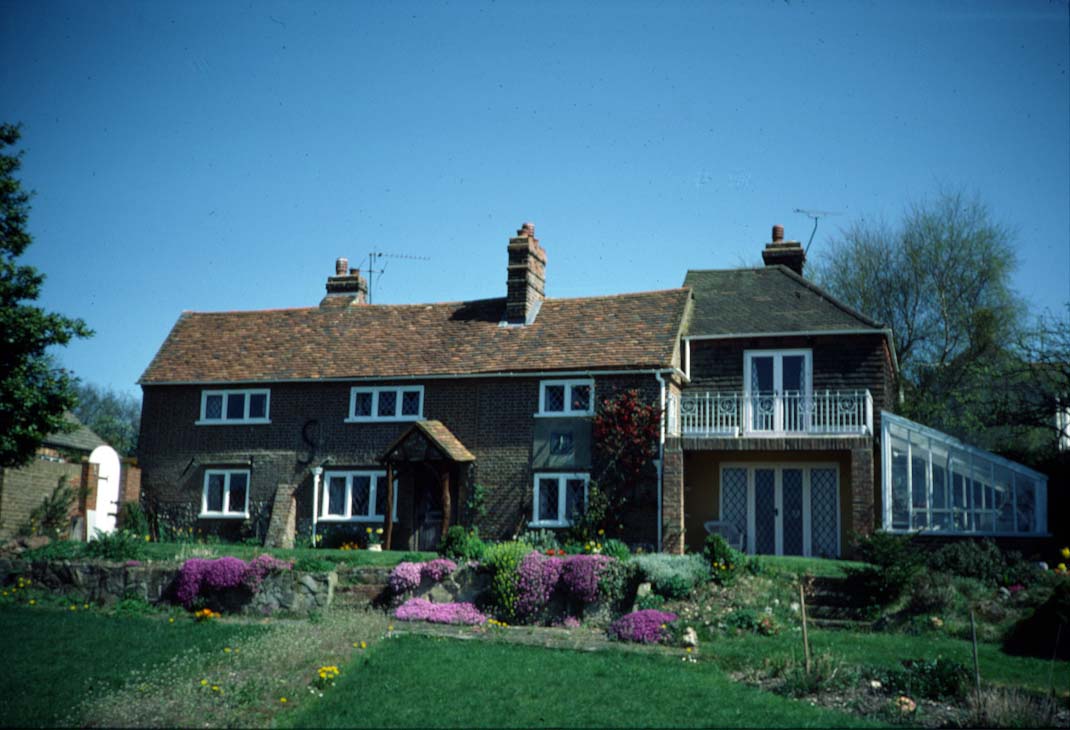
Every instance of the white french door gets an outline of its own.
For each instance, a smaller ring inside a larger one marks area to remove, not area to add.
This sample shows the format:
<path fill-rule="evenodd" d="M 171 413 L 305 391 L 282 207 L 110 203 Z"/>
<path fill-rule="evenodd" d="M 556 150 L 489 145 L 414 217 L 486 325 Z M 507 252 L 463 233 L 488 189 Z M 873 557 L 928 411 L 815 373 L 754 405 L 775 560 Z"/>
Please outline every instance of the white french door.
<path fill-rule="evenodd" d="M 721 519 L 732 523 L 745 534 L 747 553 L 760 554 L 836 557 L 839 553 L 839 518 L 838 469 L 836 465 L 812 464 L 772 465 L 740 465 L 723 465 L 721 470 L 720 509 Z"/>
<path fill-rule="evenodd" d="M 811 392 L 812 368 L 812 354 L 810 350 L 792 350 L 764 351 L 745 351 L 744 374 L 745 401 L 747 412 L 745 421 L 747 429 L 752 432 L 784 433 L 806 431 L 808 427 L 808 403 Z"/>

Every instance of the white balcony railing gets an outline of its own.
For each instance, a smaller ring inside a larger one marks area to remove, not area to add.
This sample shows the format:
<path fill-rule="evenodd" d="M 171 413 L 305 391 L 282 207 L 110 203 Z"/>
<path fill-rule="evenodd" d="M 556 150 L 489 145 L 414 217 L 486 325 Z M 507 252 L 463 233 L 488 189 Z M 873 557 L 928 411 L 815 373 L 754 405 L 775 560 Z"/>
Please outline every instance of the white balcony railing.
<path fill-rule="evenodd" d="M 668 427 L 670 435 L 698 437 L 750 437 L 796 435 L 861 435 L 873 433 L 873 409 L 872 396 L 868 390 L 810 392 L 794 392 L 774 393 L 705 392 L 687 391 L 669 400 Z"/>

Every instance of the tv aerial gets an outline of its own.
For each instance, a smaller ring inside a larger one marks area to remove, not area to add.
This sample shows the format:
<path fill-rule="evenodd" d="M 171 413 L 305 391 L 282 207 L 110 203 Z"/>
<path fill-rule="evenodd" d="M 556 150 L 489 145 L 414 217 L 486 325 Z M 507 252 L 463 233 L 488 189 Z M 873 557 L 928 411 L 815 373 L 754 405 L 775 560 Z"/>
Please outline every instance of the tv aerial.
<path fill-rule="evenodd" d="M 368 254 L 366 258 L 369 264 L 367 269 L 368 277 L 368 302 L 370 305 L 373 301 L 373 294 L 374 284 L 376 277 L 381 278 L 385 272 L 390 259 L 429 261 L 430 257 L 408 254 L 373 251 Z"/>
<path fill-rule="evenodd" d="M 841 215 L 842 213 L 830 211 L 807 209 L 795 208 L 793 212 L 805 215 L 814 220 L 814 226 L 810 238 L 804 251 L 804 255 L 807 253 L 814 238 L 818 226 L 818 222 L 820 218 L 831 216 Z"/>

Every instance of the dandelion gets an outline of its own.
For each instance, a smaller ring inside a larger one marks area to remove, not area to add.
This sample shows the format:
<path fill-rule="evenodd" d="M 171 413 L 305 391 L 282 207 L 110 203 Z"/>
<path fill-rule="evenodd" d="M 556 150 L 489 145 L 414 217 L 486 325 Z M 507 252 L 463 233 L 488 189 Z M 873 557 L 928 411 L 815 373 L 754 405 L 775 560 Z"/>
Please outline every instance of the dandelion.
<path fill-rule="evenodd" d="M 1070 547 L 1065 547 L 1061 549 L 1061 554 L 1064 559 L 1070 559 Z"/>
<path fill-rule="evenodd" d="M 88 609 L 90 607 L 88 603 L 85 603 L 83 606 L 84 609 Z"/>
<path fill-rule="evenodd" d="M 279 700 L 280 703 L 284 704 L 288 701 L 286 697 L 280 697 Z"/>
<path fill-rule="evenodd" d="M 77 606 L 75 605 L 71 605 L 69 608 L 70 611 L 75 611 L 77 610 Z"/>
<path fill-rule="evenodd" d="M 360 649 L 364 650 L 365 649 L 367 648 L 367 645 L 365 641 L 361 641 L 360 644 Z"/>
<path fill-rule="evenodd" d="M 600 529 L 596 532 L 599 536 L 603 536 L 605 534 L 605 530 L 604 529 Z"/>
<path fill-rule="evenodd" d="M 147 534 L 144 537 L 144 541 L 146 542 L 150 542 L 151 540 L 151 536 Z"/>
<path fill-rule="evenodd" d="M 231 651 L 232 651 L 230 647 L 224 647 L 223 652 L 226 653 L 231 653 Z"/>
<path fill-rule="evenodd" d="M 209 683 L 207 679 L 206 678 L 202 678 L 200 682 L 201 686 L 207 686 Z"/>
<path fill-rule="evenodd" d="M 221 689 L 219 685 L 212 685 L 211 690 L 214 692 L 221 692 Z"/>
<path fill-rule="evenodd" d="M 175 618 L 174 617 L 170 617 L 169 619 L 169 623 L 172 624 L 175 622 Z"/>
<path fill-rule="evenodd" d="M 30 604 L 31 606 L 36 604 L 36 600 L 35 599 L 31 599 L 29 602 L 29 606 Z"/>

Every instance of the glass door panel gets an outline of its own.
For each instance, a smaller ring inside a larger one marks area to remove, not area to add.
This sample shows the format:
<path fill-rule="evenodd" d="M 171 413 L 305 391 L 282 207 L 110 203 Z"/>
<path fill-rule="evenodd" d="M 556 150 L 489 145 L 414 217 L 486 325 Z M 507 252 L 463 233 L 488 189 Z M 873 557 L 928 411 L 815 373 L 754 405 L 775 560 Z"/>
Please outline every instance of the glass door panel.
<path fill-rule="evenodd" d="M 776 504 L 776 473 L 774 469 L 766 469 L 760 468 L 755 470 L 754 478 L 755 492 L 754 502 L 755 506 L 755 551 L 759 554 L 776 554 L 777 511 Z"/>

